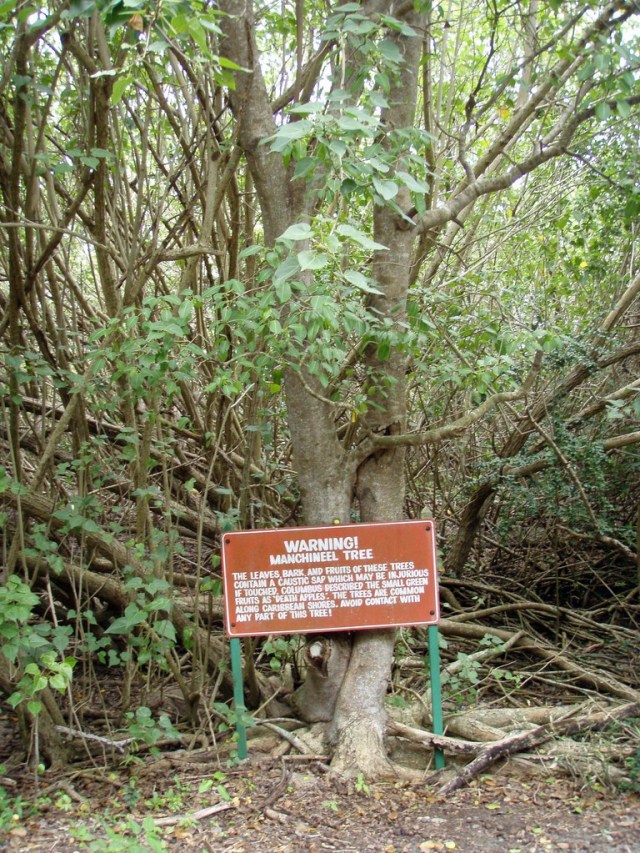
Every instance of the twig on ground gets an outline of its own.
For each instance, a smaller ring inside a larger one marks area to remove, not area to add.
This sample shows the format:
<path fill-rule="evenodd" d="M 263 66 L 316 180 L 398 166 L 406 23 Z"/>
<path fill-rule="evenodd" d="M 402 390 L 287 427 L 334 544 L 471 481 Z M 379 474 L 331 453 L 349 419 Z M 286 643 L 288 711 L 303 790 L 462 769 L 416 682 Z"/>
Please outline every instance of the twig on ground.
<path fill-rule="evenodd" d="M 216 805 L 204 808 L 192 813 L 178 815 L 174 815 L 162 818 L 156 818 L 153 822 L 155 826 L 173 826 L 185 821 L 196 821 L 204 819 L 213 815 L 235 807 L 234 803 L 218 803 Z"/>
<path fill-rule="evenodd" d="M 271 722 L 256 720 L 256 725 L 259 725 L 269 729 L 285 740 L 301 753 L 305 755 L 310 754 L 311 750 L 302 740 L 283 728 Z"/>
<path fill-rule="evenodd" d="M 97 742 L 115 749 L 119 752 L 124 752 L 126 747 L 136 740 L 133 738 L 127 738 L 116 741 L 105 737 L 83 732 L 79 730 L 60 725 L 55 725 L 56 730 L 64 734 L 68 734 L 69 736 L 92 741 Z"/>

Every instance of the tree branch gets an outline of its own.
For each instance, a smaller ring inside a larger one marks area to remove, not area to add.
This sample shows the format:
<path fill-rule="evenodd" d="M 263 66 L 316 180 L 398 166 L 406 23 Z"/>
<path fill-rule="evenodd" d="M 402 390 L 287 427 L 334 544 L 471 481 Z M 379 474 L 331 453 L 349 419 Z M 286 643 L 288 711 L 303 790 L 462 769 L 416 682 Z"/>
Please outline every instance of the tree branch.
<path fill-rule="evenodd" d="M 396 435 L 370 435 L 365 447 L 359 447 L 360 454 L 369 455 L 373 449 L 408 446 L 418 446 L 437 443 L 461 434 L 501 403 L 515 401 L 524 397 L 531 389 L 540 369 L 542 361 L 542 351 L 536 353 L 531 371 L 519 389 L 514 391 L 497 393 L 488 398 L 476 408 L 451 423 L 419 433 Z"/>

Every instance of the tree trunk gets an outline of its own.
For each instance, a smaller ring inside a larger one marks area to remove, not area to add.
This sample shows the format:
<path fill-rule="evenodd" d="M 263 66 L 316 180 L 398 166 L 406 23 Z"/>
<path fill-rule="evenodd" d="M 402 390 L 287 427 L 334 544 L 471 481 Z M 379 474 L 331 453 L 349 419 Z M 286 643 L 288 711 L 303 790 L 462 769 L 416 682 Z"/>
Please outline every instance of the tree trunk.
<path fill-rule="evenodd" d="M 350 522 L 353 499 L 357 498 L 362 521 L 390 521 L 402 518 L 404 495 L 403 452 L 400 448 L 377 451 L 357 466 L 337 437 L 334 408 L 323 397 L 323 387 L 300 367 L 289 367 L 285 373 L 286 404 L 295 465 L 306 524 L 322 525 Z M 385 716 L 384 703 L 393 657 L 395 631 L 370 631 L 311 639 L 306 649 L 307 680 L 296 696 L 299 713 L 308 720 L 330 721 L 329 738 L 334 750 L 333 768 L 343 773 L 388 774 L 391 768 L 384 749 Z M 288 226 L 302 218 L 306 199 L 302 180 L 290 181 L 280 155 L 273 155 L 263 141 L 276 130 L 257 55 L 252 4 L 227 0 L 221 8 L 232 16 L 222 20 L 224 54 L 250 72 L 236 74 L 236 89 L 229 97 L 239 123 L 239 141 L 247 158 L 262 209 L 266 245 L 271 245 Z M 374 239 L 388 248 L 375 253 L 372 267 L 379 293 L 371 297 L 371 310 L 394 328 L 404 321 L 414 238 L 401 214 L 382 204 L 374 212 Z M 363 424 L 369 430 L 392 435 L 405 430 L 405 356 L 394 350 L 382 358 L 377 343 L 371 343 L 364 354 L 364 365 L 370 385 L 371 406 Z M 422 39 L 418 34 L 425 17 L 414 13 L 403 14 L 402 3 L 393 3 L 389 13 L 397 12 L 417 33 L 413 36 L 391 34 L 404 58 L 402 65 L 390 74 L 389 105 L 381 112 L 388 150 L 397 145 L 396 162 L 401 163 L 400 143 L 390 137 L 393 132 L 413 125 Z M 402 187 L 395 198 L 400 208 L 407 211 L 412 207 L 408 191 Z"/>

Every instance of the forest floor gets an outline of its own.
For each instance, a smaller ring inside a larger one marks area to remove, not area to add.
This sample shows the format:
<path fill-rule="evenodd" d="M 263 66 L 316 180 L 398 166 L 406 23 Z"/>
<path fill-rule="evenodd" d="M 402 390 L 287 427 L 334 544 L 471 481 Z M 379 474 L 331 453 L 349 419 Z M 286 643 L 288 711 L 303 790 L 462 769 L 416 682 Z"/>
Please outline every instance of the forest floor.
<path fill-rule="evenodd" d="M 461 853 L 530 853 L 546 851 L 637 853 L 640 849 L 640 795 L 616 792 L 597 782 L 587 784 L 563 776 L 529 775 L 514 763 L 505 764 L 445 798 L 438 797 L 431 777 L 420 783 L 393 782 L 368 784 L 361 777 L 348 782 L 331 778 L 320 761 L 305 761 L 256 755 L 240 765 L 222 768 L 216 762 L 165 754 L 119 769 L 84 768 L 56 776 L 46 773 L 36 789 L 32 774 L 9 779 L 11 800 L 0 804 L 5 829 L 0 832 L 1 851 L 128 853 L 169 850 L 190 853 L 291 853 L 335 851 L 342 853 L 418 853 L 455 850 Z"/>

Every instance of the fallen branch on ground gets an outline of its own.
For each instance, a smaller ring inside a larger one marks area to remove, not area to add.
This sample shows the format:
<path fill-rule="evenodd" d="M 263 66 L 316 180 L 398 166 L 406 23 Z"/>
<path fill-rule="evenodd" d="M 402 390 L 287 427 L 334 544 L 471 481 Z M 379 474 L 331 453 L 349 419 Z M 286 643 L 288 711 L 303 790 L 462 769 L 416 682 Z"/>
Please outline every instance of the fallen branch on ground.
<path fill-rule="evenodd" d="M 153 824 L 158 827 L 173 826 L 185 821 L 196 821 L 204 819 L 213 815 L 235 807 L 233 803 L 220 803 L 213 806 L 204 808 L 195 812 L 181 815 L 177 815 L 154 819 Z"/>
<path fill-rule="evenodd" d="M 476 758 L 463 768 L 457 776 L 439 789 L 439 794 L 446 795 L 462 787 L 496 761 L 518 752 L 532 748 L 557 736 L 570 736 L 581 732 L 602 729 L 615 720 L 619 720 L 640 714 L 640 703 L 634 702 L 593 715 L 579 718 L 568 718 L 544 725 L 527 732 L 521 732 L 508 736 L 501 740 L 491 743 L 483 748 Z"/>

